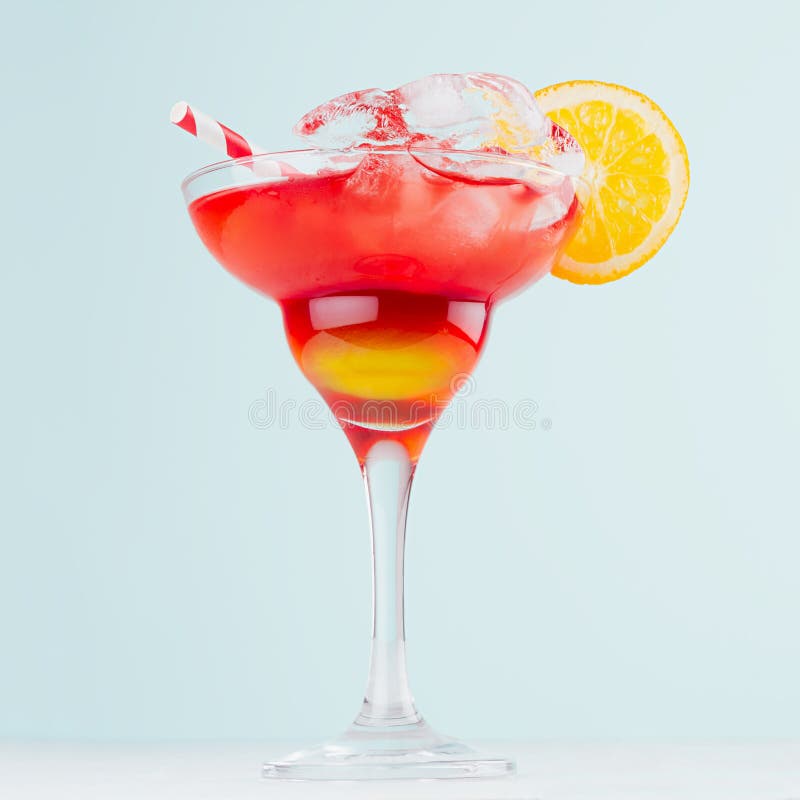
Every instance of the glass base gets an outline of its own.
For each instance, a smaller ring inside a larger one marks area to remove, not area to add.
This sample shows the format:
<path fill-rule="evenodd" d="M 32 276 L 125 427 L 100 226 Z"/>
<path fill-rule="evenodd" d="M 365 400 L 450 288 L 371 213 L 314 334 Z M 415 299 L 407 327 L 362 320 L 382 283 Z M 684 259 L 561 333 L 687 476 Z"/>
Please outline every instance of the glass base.
<path fill-rule="evenodd" d="M 265 763 L 262 776 L 272 779 L 307 780 L 447 779 L 452 778 L 493 778 L 515 774 L 515 764 L 512 759 L 482 754 L 457 740 L 444 737 L 436 733 L 423 720 L 413 724 L 382 727 L 376 727 L 354 724 L 341 736 L 320 746 L 295 752 L 278 761 Z"/>

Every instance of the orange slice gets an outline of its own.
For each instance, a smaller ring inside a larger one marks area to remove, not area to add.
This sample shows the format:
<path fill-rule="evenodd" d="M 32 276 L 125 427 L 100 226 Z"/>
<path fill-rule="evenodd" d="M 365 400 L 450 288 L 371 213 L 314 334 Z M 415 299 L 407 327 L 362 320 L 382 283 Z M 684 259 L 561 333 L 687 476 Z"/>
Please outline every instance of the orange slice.
<path fill-rule="evenodd" d="M 551 273 L 575 283 L 596 284 L 612 281 L 627 275 L 650 259 L 660 248 L 675 228 L 686 200 L 689 184 L 689 163 L 685 146 L 677 130 L 661 109 L 645 95 L 622 86 L 594 81 L 574 81 L 547 87 L 534 94 L 545 114 L 571 134 L 584 150 L 586 161 L 583 177 L 589 187 L 580 197 L 585 211 L 580 227 Z"/>

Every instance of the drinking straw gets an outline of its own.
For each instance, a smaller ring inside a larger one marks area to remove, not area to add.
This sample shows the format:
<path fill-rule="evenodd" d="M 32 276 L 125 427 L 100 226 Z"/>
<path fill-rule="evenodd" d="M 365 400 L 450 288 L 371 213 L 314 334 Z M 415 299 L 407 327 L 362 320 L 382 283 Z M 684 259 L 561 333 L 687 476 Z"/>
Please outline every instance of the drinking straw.
<path fill-rule="evenodd" d="M 170 121 L 212 147 L 225 151 L 232 159 L 267 152 L 261 148 L 253 146 L 247 139 L 203 112 L 190 106 L 185 101 L 180 101 L 173 106 L 170 113 Z"/>
<path fill-rule="evenodd" d="M 266 152 L 264 149 L 250 143 L 247 139 L 203 112 L 183 101 L 179 101 L 170 110 L 170 121 L 205 143 L 224 152 L 231 158 L 238 158 L 262 154 Z M 279 176 L 298 171 L 286 165 L 284 169 L 278 162 L 269 160 L 258 160 L 252 165 L 258 175 L 271 176 Z"/>

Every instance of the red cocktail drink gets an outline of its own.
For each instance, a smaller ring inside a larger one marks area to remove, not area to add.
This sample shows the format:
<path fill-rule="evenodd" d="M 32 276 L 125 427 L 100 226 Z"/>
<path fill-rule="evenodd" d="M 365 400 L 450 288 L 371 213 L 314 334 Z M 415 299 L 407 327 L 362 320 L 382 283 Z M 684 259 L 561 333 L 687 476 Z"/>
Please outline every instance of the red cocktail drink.
<path fill-rule="evenodd" d="M 446 154 L 398 150 L 349 156 L 312 174 L 294 174 L 219 190 L 191 201 L 190 215 L 207 248 L 227 269 L 248 284 L 278 301 L 282 307 L 287 337 L 297 363 L 330 406 L 362 462 L 374 442 L 389 438 L 401 442 L 415 462 L 431 429 L 464 377 L 473 370 L 484 343 L 492 304 L 546 274 L 577 221 L 579 208 L 571 180 L 534 165 L 520 165 L 517 171 L 486 169 L 497 157 L 474 155 L 468 165 L 450 160 Z"/>

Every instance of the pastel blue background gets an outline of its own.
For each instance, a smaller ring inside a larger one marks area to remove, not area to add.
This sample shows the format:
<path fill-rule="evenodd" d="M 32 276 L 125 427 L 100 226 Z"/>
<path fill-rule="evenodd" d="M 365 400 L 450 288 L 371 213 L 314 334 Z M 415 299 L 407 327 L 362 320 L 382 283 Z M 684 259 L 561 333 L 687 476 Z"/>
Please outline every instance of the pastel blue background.
<path fill-rule="evenodd" d="M 314 398 L 283 343 L 277 308 L 232 280 L 205 252 L 190 226 L 177 185 L 185 174 L 216 155 L 167 123 L 170 105 L 182 97 L 276 150 L 292 144 L 289 127 L 309 106 L 354 87 L 392 86 L 434 71 L 490 70 L 515 76 L 535 87 L 582 76 L 633 85 L 660 101 L 684 134 L 692 161 L 692 190 L 681 225 L 656 261 L 622 283 L 587 289 L 550 279 L 500 310 L 468 404 L 482 398 L 535 399 L 552 430 L 441 430 L 433 436 L 418 472 L 410 516 L 407 601 L 411 678 L 420 707 L 436 726 L 466 737 L 763 737 L 800 735 L 800 520 L 797 501 L 800 442 L 798 191 L 797 17 L 792 3 L 741 4 L 582 2 L 554 2 L 199 2 L 20 4 L 3 10 L 2 89 L 2 458 L 0 526 L 0 736 L 119 739 L 319 737 L 337 732 L 355 713 L 365 680 L 369 615 L 368 539 L 359 475 L 344 438 L 335 428 L 253 427 L 247 410 L 271 388 L 279 400 Z"/>

